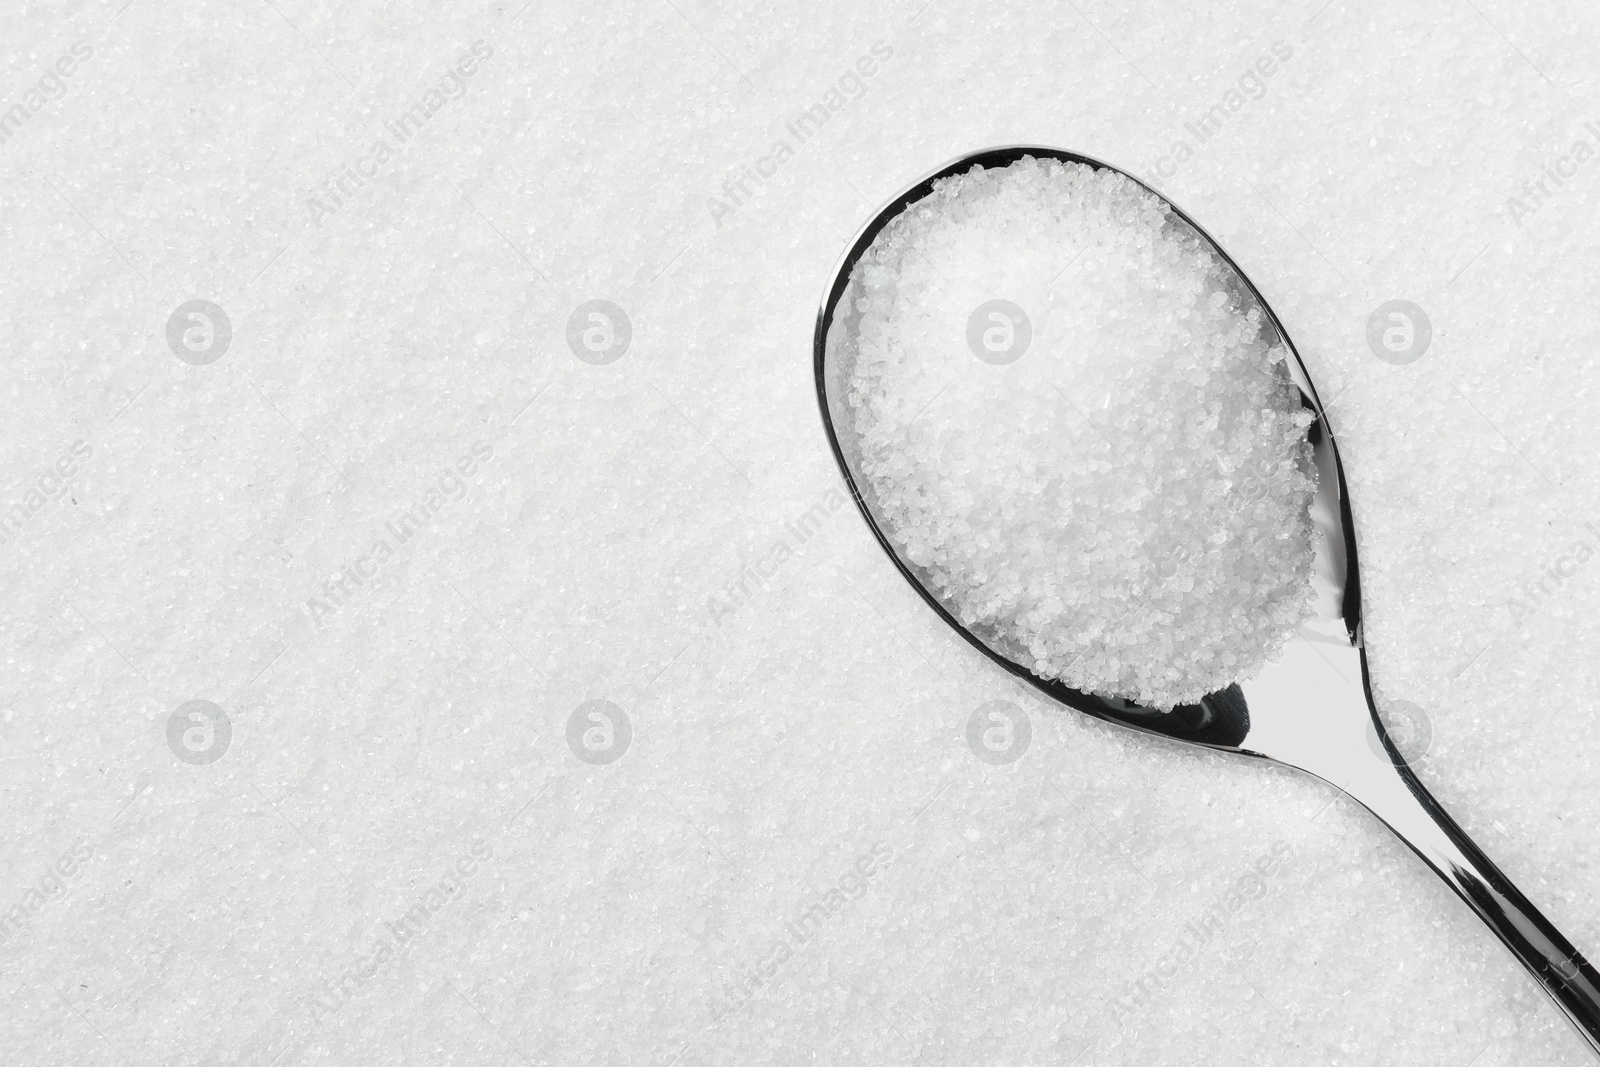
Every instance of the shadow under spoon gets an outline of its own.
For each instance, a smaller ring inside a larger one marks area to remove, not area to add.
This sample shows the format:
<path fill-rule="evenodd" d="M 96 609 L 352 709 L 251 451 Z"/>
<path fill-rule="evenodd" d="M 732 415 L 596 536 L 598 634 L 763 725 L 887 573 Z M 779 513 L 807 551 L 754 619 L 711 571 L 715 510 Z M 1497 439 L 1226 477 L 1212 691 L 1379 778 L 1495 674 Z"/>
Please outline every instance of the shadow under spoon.
<path fill-rule="evenodd" d="M 1375 709 L 1362 635 L 1360 595 L 1352 518 L 1340 458 L 1327 416 L 1295 348 L 1261 294 L 1210 236 L 1169 201 L 1170 210 L 1210 246 L 1260 304 L 1267 321 L 1288 350 L 1287 371 L 1314 417 L 1307 431 L 1319 477 L 1311 509 L 1315 532 L 1315 616 L 1260 675 L 1168 712 L 1079 691 L 1036 674 L 962 625 L 927 584 L 921 570 L 901 557 L 875 515 L 867 485 L 851 464 L 855 433 L 844 397 L 850 370 L 845 364 L 845 319 L 854 266 L 893 217 L 929 194 L 935 181 L 975 167 L 1003 167 L 1029 156 L 1111 170 L 1148 189 L 1141 181 L 1100 161 L 1050 148 L 1018 146 L 983 151 L 957 159 L 907 189 L 864 225 L 835 271 L 819 313 L 814 336 L 814 372 L 822 418 L 830 446 L 859 509 L 876 538 L 903 575 L 941 618 L 993 661 L 1062 704 L 1098 718 L 1182 742 L 1282 764 L 1316 776 L 1346 793 L 1382 821 L 1464 900 L 1540 984 L 1596 1054 L 1600 1056 L 1600 975 L 1493 863 L 1427 791 L 1387 733 Z M 1374 737 L 1389 757 L 1377 757 Z"/>

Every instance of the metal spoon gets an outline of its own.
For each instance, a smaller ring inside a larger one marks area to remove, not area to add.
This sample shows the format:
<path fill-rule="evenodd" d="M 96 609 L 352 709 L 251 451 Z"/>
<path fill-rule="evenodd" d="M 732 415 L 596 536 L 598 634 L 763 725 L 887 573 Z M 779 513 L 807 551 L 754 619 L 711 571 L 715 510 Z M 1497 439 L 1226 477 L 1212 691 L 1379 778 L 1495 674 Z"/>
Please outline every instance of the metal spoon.
<path fill-rule="evenodd" d="M 935 171 L 895 198 L 861 229 L 834 273 L 820 310 L 814 336 L 814 371 L 822 417 L 832 452 L 864 518 L 889 557 L 939 616 L 995 662 L 1061 703 L 1101 719 L 1187 743 L 1266 760 L 1307 772 L 1343 791 L 1379 818 L 1465 901 L 1533 975 L 1596 1054 L 1600 1056 L 1600 975 L 1489 859 L 1426 790 L 1387 733 L 1374 705 L 1362 636 L 1359 583 L 1352 518 L 1341 464 L 1329 421 L 1295 348 L 1261 294 L 1213 239 L 1174 205 L 1170 209 L 1216 251 L 1254 296 L 1289 352 L 1288 372 L 1315 418 L 1307 430 L 1320 476 L 1311 511 L 1315 529 L 1315 618 L 1259 676 L 1167 712 L 1080 691 L 1038 676 L 964 627 L 928 587 L 919 568 L 901 557 L 882 527 L 840 440 L 853 441 L 854 428 L 842 396 L 849 371 L 840 352 L 844 330 L 834 315 L 851 284 L 853 267 L 885 225 L 908 206 L 928 195 L 935 181 L 975 166 L 1004 167 L 1026 156 L 1083 164 L 1136 178 L 1102 162 L 1073 153 L 1041 147 L 1011 146 L 966 155 Z M 1389 760 L 1378 758 L 1368 738 L 1380 738 Z"/>

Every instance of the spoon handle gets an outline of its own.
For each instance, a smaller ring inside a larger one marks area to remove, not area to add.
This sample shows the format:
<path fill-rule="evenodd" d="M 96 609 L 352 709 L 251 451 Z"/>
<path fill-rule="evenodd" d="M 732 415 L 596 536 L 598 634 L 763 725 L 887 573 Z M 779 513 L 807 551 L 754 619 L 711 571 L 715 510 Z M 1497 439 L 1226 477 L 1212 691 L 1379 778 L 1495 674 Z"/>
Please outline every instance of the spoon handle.
<path fill-rule="evenodd" d="M 1459 895 L 1527 968 L 1596 1053 L 1600 1056 L 1600 974 L 1534 905 L 1513 884 L 1455 822 L 1396 753 L 1390 752 L 1394 759 L 1393 774 L 1381 767 L 1341 788 L 1379 818 Z"/>

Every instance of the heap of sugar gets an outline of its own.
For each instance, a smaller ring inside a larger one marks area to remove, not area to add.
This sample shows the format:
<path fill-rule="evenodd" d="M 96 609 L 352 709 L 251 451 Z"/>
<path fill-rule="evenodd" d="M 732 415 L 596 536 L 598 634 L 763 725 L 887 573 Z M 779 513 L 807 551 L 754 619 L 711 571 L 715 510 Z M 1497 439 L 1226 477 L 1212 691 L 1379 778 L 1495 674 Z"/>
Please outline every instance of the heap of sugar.
<path fill-rule="evenodd" d="M 1286 348 L 1235 271 L 1159 197 L 1115 171 L 1025 158 L 1007 167 L 971 170 L 939 181 L 884 228 L 855 266 L 835 327 L 847 388 L 846 449 L 869 505 L 906 562 L 961 622 L 994 648 L 1038 674 L 1087 692 L 1169 709 L 1251 677 L 1278 652 L 1309 613 L 1313 551 L 1308 507 L 1315 485 L 1306 433 L 1311 417 L 1285 370 Z"/>

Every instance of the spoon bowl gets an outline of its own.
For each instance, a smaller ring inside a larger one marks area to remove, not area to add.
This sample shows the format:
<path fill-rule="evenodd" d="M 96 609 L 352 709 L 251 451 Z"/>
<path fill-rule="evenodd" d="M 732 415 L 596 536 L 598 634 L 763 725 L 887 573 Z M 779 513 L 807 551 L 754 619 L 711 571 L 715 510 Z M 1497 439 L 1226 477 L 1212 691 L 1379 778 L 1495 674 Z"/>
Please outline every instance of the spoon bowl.
<path fill-rule="evenodd" d="M 1359 578 L 1352 512 L 1334 433 L 1310 377 L 1284 328 L 1256 287 L 1208 233 L 1166 198 L 1131 175 L 1089 157 L 1050 148 L 1011 145 L 964 156 L 929 174 L 886 205 L 859 231 L 834 272 L 819 312 L 814 337 L 814 372 L 824 429 L 838 466 L 865 521 L 895 566 L 942 619 L 994 662 L 1062 705 L 1110 722 L 1176 741 L 1286 765 L 1320 778 L 1349 795 L 1379 818 L 1468 904 L 1534 976 L 1596 1055 L 1600 1055 L 1600 975 L 1466 835 L 1424 787 L 1387 732 L 1374 704 L 1362 632 Z M 978 167 L 1003 168 L 1026 157 L 1079 164 L 1120 174 L 1160 199 L 1226 264 L 1262 310 L 1265 325 L 1287 349 L 1286 371 L 1313 417 L 1306 431 L 1318 479 L 1310 510 L 1314 533 L 1314 613 L 1276 659 L 1258 673 L 1193 702 L 1163 711 L 1117 697 L 1084 692 L 1034 673 L 1001 645 L 963 625 L 934 591 L 928 573 L 902 556 L 883 526 L 870 485 L 853 466 L 857 443 L 844 387 L 852 371 L 845 341 L 854 326 L 854 267 L 887 224 L 932 191 L 935 181 Z"/>

